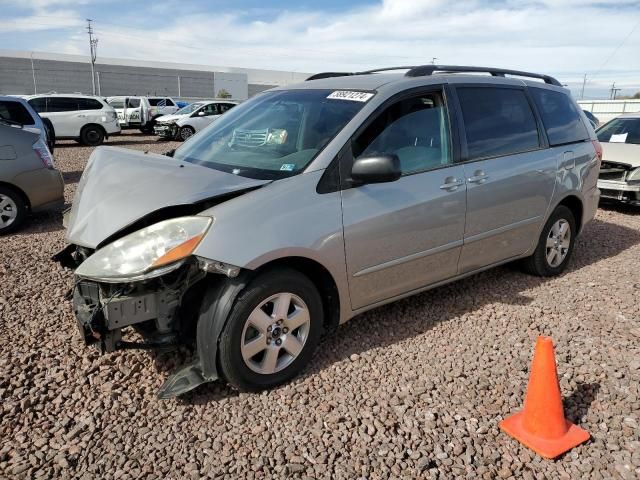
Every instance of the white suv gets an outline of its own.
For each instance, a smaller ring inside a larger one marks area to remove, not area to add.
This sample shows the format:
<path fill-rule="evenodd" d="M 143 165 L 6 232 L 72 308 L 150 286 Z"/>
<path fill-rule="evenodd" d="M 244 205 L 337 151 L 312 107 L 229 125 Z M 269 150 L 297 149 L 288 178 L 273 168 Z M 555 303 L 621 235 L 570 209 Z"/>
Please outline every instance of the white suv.
<path fill-rule="evenodd" d="M 175 113 L 178 109 L 178 107 L 173 99 L 166 97 L 123 96 L 107 97 L 107 102 L 114 107 L 117 113 L 120 126 L 124 129 L 133 128 L 138 128 L 144 133 L 152 133 L 155 123 L 155 119 L 163 115 Z"/>
<path fill-rule="evenodd" d="M 73 139 L 85 145 L 94 146 L 102 144 L 104 140 L 111 135 L 120 133 L 120 129 L 114 109 L 99 97 L 75 94 L 46 94 L 27 97 L 27 102 L 45 119 L 49 119 L 53 125 L 55 131 L 56 139 Z"/>

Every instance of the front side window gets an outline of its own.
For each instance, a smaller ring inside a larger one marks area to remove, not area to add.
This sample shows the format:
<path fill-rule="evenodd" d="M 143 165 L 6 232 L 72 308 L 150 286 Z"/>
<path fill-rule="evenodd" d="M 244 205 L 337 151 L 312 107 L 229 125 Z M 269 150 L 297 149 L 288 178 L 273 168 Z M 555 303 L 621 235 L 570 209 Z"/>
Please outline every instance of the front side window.
<path fill-rule="evenodd" d="M 49 97 L 47 101 L 47 112 L 51 113 L 54 112 L 63 112 L 78 111 L 78 99 L 70 97 Z"/>
<path fill-rule="evenodd" d="M 441 167 L 451 163 L 449 132 L 449 124 L 445 104 L 440 93 L 430 93 L 399 101 L 384 110 L 353 143 L 353 158 L 376 155 L 393 154 L 398 155 L 403 175 Z"/>
<path fill-rule="evenodd" d="M 34 121 L 29 111 L 20 102 L 0 100 L 0 118 L 26 126 L 30 125 L 34 125 Z"/>
<path fill-rule="evenodd" d="M 219 104 L 218 105 L 219 109 L 219 113 L 221 114 L 227 111 L 236 106 L 235 104 L 223 103 Z"/>
<path fill-rule="evenodd" d="M 107 103 L 113 107 L 115 109 L 120 109 L 124 108 L 125 103 L 123 98 L 111 98 L 107 100 Z"/>
<path fill-rule="evenodd" d="M 599 142 L 618 143 L 640 144 L 640 117 L 636 118 L 617 118 L 609 122 L 596 131 Z"/>
<path fill-rule="evenodd" d="M 292 176 L 301 172 L 327 144 L 360 110 L 373 93 L 336 91 L 323 89 L 317 90 L 302 89 L 274 91 L 261 94 L 234 108 L 175 151 L 174 158 L 242 176 L 261 179 L 277 179 Z"/>
<path fill-rule="evenodd" d="M 126 104 L 127 108 L 136 108 L 140 107 L 140 104 L 141 102 L 139 98 L 128 98 Z"/>
<path fill-rule="evenodd" d="M 463 120 L 466 136 L 468 155 L 469 160 L 513 154 L 529 151 L 539 148 L 539 137 L 535 118 L 525 94 L 522 90 L 509 88 L 479 87 L 459 87 L 457 91 L 462 111 Z"/>
<path fill-rule="evenodd" d="M 209 104 L 205 106 L 199 111 L 204 112 L 204 116 L 209 116 L 218 115 L 217 106 L 216 104 Z"/>
<path fill-rule="evenodd" d="M 589 139 L 589 134 L 582 120 L 579 109 L 570 97 L 564 93 L 546 89 L 530 87 L 529 90 L 540 113 L 551 146 L 560 145 L 584 141 Z"/>
<path fill-rule="evenodd" d="M 204 105 L 201 103 L 192 103 L 178 110 L 175 114 L 178 115 L 185 115 L 194 113 L 194 112 Z"/>

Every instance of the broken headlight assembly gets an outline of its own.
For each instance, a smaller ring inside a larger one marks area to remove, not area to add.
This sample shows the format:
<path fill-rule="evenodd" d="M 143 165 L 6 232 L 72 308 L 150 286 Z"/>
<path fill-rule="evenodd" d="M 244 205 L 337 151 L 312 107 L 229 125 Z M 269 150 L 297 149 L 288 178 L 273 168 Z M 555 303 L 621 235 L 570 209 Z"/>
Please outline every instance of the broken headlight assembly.
<path fill-rule="evenodd" d="M 213 223 L 213 218 L 201 216 L 192 216 L 171 219 L 154 224 L 119 239 L 98 250 L 81 264 L 74 273 L 79 277 L 109 283 L 121 283 L 144 280 L 161 276 L 181 266 L 184 260 L 191 255 Z"/>

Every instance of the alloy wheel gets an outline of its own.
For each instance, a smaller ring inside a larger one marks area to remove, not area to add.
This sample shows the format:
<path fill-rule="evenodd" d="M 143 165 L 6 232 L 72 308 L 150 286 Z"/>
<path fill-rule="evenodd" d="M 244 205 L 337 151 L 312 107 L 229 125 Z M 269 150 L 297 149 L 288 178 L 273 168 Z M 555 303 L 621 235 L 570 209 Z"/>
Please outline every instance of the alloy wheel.
<path fill-rule="evenodd" d="M 18 213 L 18 209 L 16 204 L 14 200 L 10 197 L 6 195 L 0 194 L 0 228 L 7 228 L 14 222 L 17 217 Z"/>
<path fill-rule="evenodd" d="M 547 237 L 546 246 L 546 259 L 550 267 L 555 268 L 562 264 L 567 256 L 571 242 L 571 230 L 569 222 L 566 220 L 561 218 L 556 221 L 551 228 Z"/>
<path fill-rule="evenodd" d="M 241 354 L 246 365 L 254 372 L 267 375 L 281 371 L 291 364 L 301 353 L 307 340 L 310 328 L 310 316 L 309 309 L 304 301 L 298 296 L 291 293 L 283 292 L 271 296 L 259 304 L 251 313 L 245 323 L 241 338 Z"/>

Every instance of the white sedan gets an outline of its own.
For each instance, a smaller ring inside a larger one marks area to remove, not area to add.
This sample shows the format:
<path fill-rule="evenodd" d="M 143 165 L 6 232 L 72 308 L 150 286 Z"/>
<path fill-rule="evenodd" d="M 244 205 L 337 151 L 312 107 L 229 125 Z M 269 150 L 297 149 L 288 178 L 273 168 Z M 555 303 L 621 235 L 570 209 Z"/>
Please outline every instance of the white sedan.
<path fill-rule="evenodd" d="M 238 104 L 238 102 L 226 100 L 215 100 L 213 101 L 199 101 L 186 106 L 179 110 L 174 114 L 157 117 L 154 129 L 154 133 L 162 138 L 185 140 L 204 128 L 221 115 Z"/>

